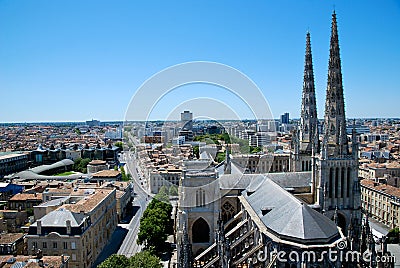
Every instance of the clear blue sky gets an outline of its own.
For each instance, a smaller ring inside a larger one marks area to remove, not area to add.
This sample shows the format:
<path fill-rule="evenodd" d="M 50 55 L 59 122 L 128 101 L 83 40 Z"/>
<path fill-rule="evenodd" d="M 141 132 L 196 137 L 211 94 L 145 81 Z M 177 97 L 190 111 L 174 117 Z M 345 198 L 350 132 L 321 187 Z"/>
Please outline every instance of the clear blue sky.
<path fill-rule="evenodd" d="M 101 120 L 123 120 L 126 108 L 136 89 L 152 75 L 169 66 L 190 61 L 212 61 L 230 65 L 247 75 L 260 87 L 267 99 L 276 118 L 288 111 L 292 117 L 299 117 L 306 33 L 310 30 L 313 54 L 319 117 L 323 115 L 328 63 L 331 16 L 334 5 L 337 13 L 346 103 L 347 117 L 399 117 L 400 89 L 400 1 L 345 0 L 329 1 L 314 0 L 272 1 L 154 1 L 46 0 L 0 0 L 0 89 L 1 95 L 0 122 L 75 121 L 82 121 L 94 118 Z M 168 102 L 159 104 L 160 117 L 170 109 Z M 192 90 L 202 90 L 197 86 Z"/>

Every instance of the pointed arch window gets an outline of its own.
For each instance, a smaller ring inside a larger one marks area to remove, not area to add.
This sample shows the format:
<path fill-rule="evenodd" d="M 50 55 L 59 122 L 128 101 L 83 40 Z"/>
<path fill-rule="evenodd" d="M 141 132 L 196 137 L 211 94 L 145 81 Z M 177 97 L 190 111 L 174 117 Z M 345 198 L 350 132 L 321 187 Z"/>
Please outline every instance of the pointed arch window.
<path fill-rule="evenodd" d="M 309 131 L 308 126 L 306 123 L 304 130 L 305 133 L 308 134 L 308 129 Z"/>

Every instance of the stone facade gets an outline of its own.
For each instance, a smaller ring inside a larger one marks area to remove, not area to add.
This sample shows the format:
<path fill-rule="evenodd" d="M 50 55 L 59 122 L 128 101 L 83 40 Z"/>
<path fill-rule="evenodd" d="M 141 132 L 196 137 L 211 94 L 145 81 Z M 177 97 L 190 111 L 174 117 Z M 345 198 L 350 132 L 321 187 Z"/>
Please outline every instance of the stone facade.
<path fill-rule="evenodd" d="M 27 237 L 28 251 L 40 249 L 44 255 L 66 255 L 71 256 L 69 267 L 91 267 L 110 238 L 117 225 L 116 198 L 116 190 L 96 189 L 97 190 L 93 193 L 75 204 L 67 204 L 54 211 L 51 212 L 31 225 Z"/>

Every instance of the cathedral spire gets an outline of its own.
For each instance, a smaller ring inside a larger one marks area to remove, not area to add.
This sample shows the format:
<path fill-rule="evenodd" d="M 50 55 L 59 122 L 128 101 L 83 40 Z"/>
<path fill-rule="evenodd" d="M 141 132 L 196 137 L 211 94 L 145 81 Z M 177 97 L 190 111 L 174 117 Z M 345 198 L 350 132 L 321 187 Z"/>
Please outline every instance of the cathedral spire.
<path fill-rule="evenodd" d="M 331 35 L 330 44 L 330 53 L 328 73 L 324 122 L 324 129 L 325 127 L 324 135 L 326 135 L 328 146 L 328 157 L 332 156 L 349 155 L 346 131 L 346 125 L 344 101 L 341 66 L 340 52 L 336 17 L 336 13 L 333 12 L 332 17 Z"/>
<path fill-rule="evenodd" d="M 313 144 L 313 139 L 315 135 L 318 131 L 317 122 L 318 121 L 317 116 L 316 103 L 315 90 L 314 77 L 312 55 L 311 48 L 310 33 L 307 31 L 306 40 L 305 65 L 304 66 L 303 89 L 302 96 L 301 117 L 300 128 L 300 141 L 302 145 L 301 149 L 311 153 Z"/>

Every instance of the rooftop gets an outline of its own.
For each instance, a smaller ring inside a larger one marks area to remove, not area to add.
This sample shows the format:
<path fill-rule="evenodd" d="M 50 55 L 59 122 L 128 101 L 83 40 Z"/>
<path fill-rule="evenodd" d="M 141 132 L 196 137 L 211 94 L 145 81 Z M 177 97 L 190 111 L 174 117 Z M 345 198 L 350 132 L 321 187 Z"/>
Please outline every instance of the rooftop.
<path fill-rule="evenodd" d="M 76 213 L 85 212 L 89 212 L 93 210 L 96 206 L 110 194 L 114 191 L 113 190 L 104 189 L 100 190 L 96 190 L 92 195 L 89 195 L 81 200 L 75 204 L 66 204 L 61 207 L 71 211 L 72 212 L 78 212 Z"/>
<path fill-rule="evenodd" d="M 22 233 L 5 233 L 0 235 L 0 244 L 10 244 L 23 237 L 24 237 L 24 234 Z"/>
<path fill-rule="evenodd" d="M 68 219 L 71 223 L 71 227 L 79 227 L 83 221 L 86 216 L 84 214 L 73 212 L 63 208 L 59 208 L 59 209 L 50 212 L 44 216 L 40 219 L 41 225 L 45 227 L 66 227 L 66 222 Z M 37 221 L 30 226 L 36 227 L 37 225 Z"/>
<path fill-rule="evenodd" d="M 42 199 L 42 195 L 41 193 L 33 194 L 21 193 L 19 193 L 10 198 L 10 201 L 26 201 L 30 200 L 41 201 Z"/>
<path fill-rule="evenodd" d="M 92 174 L 92 176 L 96 178 L 97 177 L 116 177 L 120 175 L 121 173 L 120 171 L 112 170 L 104 170 L 100 171 L 96 173 Z"/>
<path fill-rule="evenodd" d="M 267 177 L 261 180 L 260 176 L 258 180 L 254 180 L 244 192 L 241 198 L 246 206 L 246 202 L 250 206 L 253 214 L 252 218 L 261 225 L 265 226 L 268 231 L 282 239 L 306 245 L 321 244 L 330 244 L 342 238 L 337 226 L 330 219 L 311 208 L 285 190 L 276 183 Z"/>
<path fill-rule="evenodd" d="M 378 183 L 373 180 L 369 179 L 364 179 L 362 180 L 361 181 L 361 185 L 370 188 L 372 188 L 378 191 L 386 193 L 386 194 L 400 198 L 400 189 L 393 186 L 384 184 Z"/>
<path fill-rule="evenodd" d="M 88 163 L 91 165 L 105 165 L 106 163 L 106 161 L 100 160 L 92 160 L 92 161 Z"/>
<path fill-rule="evenodd" d="M 9 154 L 6 154 L 0 155 L 0 160 L 4 159 L 8 159 L 22 156 L 26 156 L 26 154 L 20 154 L 13 153 Z"/>

